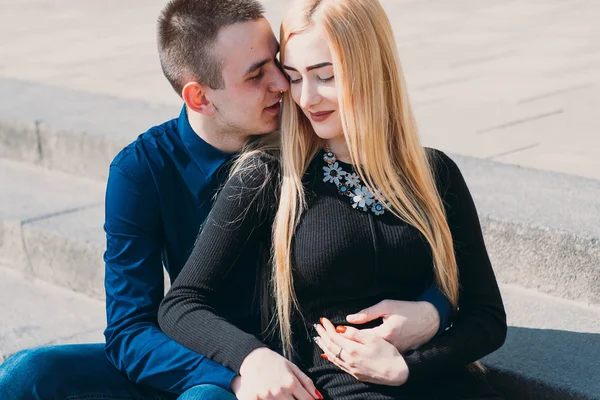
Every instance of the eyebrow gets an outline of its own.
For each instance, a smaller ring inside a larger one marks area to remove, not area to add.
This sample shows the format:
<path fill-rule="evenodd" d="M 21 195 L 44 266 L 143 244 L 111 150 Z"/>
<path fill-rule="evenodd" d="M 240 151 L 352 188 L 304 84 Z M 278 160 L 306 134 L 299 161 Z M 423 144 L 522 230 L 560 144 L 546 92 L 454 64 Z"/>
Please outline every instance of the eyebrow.
<path fill-rule="evenodd" d="M 251 74 L 253 72 L 265 65 L 271 61 L 271 59 L 263 59 L 265 60 L 258 61 L 252 64 L 247 70 L 245 75 Z"/>
<path fill-rule="evenodd" d="M 252 64 L 247 70 L 245 75 L 248 75 L 265 65 L 271 61 L 273 59 L 267 58 L 260 61 L 258 61 Z M 278 54 L 280 49 L 280 45 L 278 43 L 277 45 L 276 54 Z"/>
<path fill-rule="evenodd" d="M 321 63 L 310 66 L 307 67 L 306 70 L 309 71 L 316 69 L 322 68 L 327 66 L 331 66 L 333 64 L 330 62 L 325 62 Z M 286 69 L 298 72 L 298 70 L 292 67 L 285 65 L 284 64 L 283 68 Z"/>

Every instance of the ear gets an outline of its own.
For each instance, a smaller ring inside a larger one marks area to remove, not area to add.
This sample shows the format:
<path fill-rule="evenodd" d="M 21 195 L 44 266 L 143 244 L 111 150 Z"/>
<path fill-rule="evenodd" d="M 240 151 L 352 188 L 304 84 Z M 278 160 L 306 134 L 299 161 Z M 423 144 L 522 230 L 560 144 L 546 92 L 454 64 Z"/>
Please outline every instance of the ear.
<path fill-rule="evenodd" d="M 198 113 L 208 116 L 212 116 L 216 111 L 214 104 L 209 100 L 207 98 L 206 93 L 208 89 L 207 87 L 197 82 L 188 82 L 183 88 L 181 94 L 184 102 L 189 109 Z"/>

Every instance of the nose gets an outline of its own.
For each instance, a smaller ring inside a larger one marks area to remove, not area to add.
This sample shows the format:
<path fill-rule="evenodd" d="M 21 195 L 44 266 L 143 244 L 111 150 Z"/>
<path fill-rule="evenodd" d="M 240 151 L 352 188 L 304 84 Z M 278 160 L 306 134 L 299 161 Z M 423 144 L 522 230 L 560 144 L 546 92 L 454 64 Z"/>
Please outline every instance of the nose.
<path fill-rule="evenodd" d="M 269 90 L 272 92 L 285 92 L 289 90 L 289 84 L 288 79 L 284 75 L 279 68 L 275 68 L 273 78 L 269 86 Z"/>
<path fill-rule="evenodd" d="M 320 99 L 318 92 L 316 87 L 305 79 L 301 82 L 302 88 L 301 86 L 300 103 L 301 108 L 306 109 L 318 103 Z"/>

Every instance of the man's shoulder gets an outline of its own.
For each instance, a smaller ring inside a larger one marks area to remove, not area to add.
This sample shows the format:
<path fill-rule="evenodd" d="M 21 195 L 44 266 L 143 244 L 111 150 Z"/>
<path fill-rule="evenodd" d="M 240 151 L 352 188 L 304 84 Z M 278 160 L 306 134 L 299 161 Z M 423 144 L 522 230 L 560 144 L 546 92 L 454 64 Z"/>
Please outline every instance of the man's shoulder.
<path fill-rule="evenodd" d="M 170 148 L 173 141 L 178 137 L 177 132 L 177 119 L 173 119 L 158 125 L 154 126 L 138 136 L 135 140 L 121 150 L 115 157 L 111 163 L 111 169 L 116 168 L 133 180 L 139 180 L 151 176 L 153 170 L 164 165 L 166 154 L 166 149 Z"/>

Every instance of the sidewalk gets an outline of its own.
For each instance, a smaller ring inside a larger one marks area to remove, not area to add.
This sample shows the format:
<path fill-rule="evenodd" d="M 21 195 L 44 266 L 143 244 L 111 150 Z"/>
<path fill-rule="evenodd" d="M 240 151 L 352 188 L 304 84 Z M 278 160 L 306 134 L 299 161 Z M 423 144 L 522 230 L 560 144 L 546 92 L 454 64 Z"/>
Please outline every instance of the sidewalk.
<path fill-rule="evenodd" d="M 595 115 L 600 106 L 600 25 L 600 2 L 593 0 L 502 1 L 490 3 L 467 0 L 444 1 L 440 0 L 382 0 L 396 31 L 399 50 L 425 144 L 453 153 L 600 179 L 600 124 Z M 181 102 L 160 73 L 155 41 L 155 21 L 164 0 L 143 0 L 88 2 L 65 0 L 15 2 L 11 0 L 0 0 L 0 76 L 34 83 L 58 86 L 88 93 L 106 94 L 122 98 L 141 100 L 159 105 L 176 106 Z M 289 2 L 270 0 L 264 2 L 275 31 Z M 131 132 L 132 139 L 141 132 Z"/>

